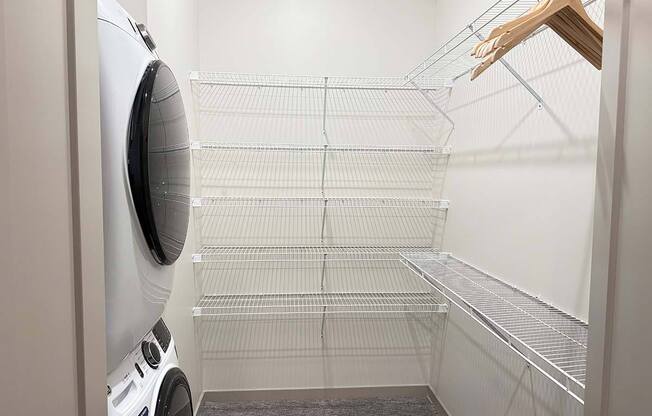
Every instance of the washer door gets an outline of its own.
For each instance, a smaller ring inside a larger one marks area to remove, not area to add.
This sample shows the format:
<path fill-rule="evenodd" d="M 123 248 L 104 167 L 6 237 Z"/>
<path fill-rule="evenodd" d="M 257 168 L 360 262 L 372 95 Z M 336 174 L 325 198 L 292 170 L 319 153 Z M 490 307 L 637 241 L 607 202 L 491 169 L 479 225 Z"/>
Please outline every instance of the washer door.
<path fill-rule="evenodd" d="M 154 416 L 192 416 L 193 412 L 190 386 L 184 373 L 178 368 L 174 368 L 167 373 L 161 385 L 157 399 L 156 408 Z"/>
<path fill-rule="evenodd" d="M 180 90 L 172 72 L 161 60 L 150 62 L 143 76 L 134 101 L 129 127 L 127 160 L 129 181 L 135 209 L 147 244 L 156 262 L 163 265 L 172 265 L 182 252 L 186 237 L 189 219 L 190 169 L 190 154 L 187 122 Z"/>

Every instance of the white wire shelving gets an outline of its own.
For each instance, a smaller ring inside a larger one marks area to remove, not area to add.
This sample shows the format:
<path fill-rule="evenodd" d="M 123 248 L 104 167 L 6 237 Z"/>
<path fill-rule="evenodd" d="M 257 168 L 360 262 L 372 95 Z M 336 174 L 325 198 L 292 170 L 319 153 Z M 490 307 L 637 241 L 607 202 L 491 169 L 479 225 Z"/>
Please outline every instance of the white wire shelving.
<path fill-rule="evenodd" d="M 192 199 L 198 249 L 193 256 L 196 280 L 201 292 L 193 313 L 199 317 L 322 314 L 322 338 L 326 316 L 334 314 L 427 314 L 447 312 L 436 290 L 411 274 L 402 264 L 400 253 L 403 249 L 427 251 L 439 246 L 449 203 L 439 198 L 451 149 L 446 142 L 452 126 L 444 111 L 451 91 L 446 82 L 434 78 L 417 86 L 405 84 L 403 78 L 365 78 L 263 75 L 195 72 L 191 76 L 197 140 L 192 143 L 196 198 Z"/>
<path fill-rule="evenodd" d="M 456 304 L 465 306 L 469 312 L 478 317 L 489 328 L 557 382 L 573 396 L 582 400 L 585 387 L 588 328 L 587 324 L 524 292 L 448 254 L 428 252 L 415 251 L 402 254 L 405 264 L 426 280 L 434 285 Z"/>
<path fill-rule="evenodd" d="M 191 148 L 198 150 L 249 150 L 282 151 L 331 152 L 362 153 L 380 154 L 387 153 L 396 153 L 437 154 L 446 155 L 450 154 L 451 146 L 409 145 L 357 145 L 353 144 L 327 145 L 276 144 L 254 143 L 229 143 L 210 141 L 203 141 L 199 140 L 192 143 Z"/>
<path fill-rule="evenodd" d="M 487 10 L 457 33 L 423 61 L 411 69 L 406 75 L 406 85 L 419 85 L 423 82 L 427 84 L 432 78 L 448 80 L 451 84 L 461 77 L 469 73 L 480 61 L 471 56 L 471 51 L 478 42 L 488 37 L 491 30 L 520 16 L 537 4 L 539 0 L 498 0 L 490 6 Z M 604 0 L 586 0 L 584 4 L 589 15 L 600 25 L 604 18 Z M 535 97 L 539 103 L 543 105 L 543 99 L 506 59 L 500 59 L 501 64 Z M 531 35 L 526 41 L 546 30 L 548 26 L 544 26 Z"/>
<path fill-rule="evenodd" d="M 203 246 L 193 257 L 193 263 L 217 263 L 224 262 L 228 263 L 245 262 L 312 262 L 331 261 L 350 261 L 357 262 L 387 260 L 400 261 L 402 252 L 438 253 L 438 251 L 426 246 L 286 246 Z"/>
<path fill-rule="evenodd" d="M 201 288 L 201 293 L 205 295 L 240 295 L 316 293 L 422 293 L 434 291 L 432 287 L 413 275 L 402 263 L 400 254 L 402 250 L 434 251 L 429 247 L 351 246 L 204 246 L 194 257 L 197 283 Z"/>
<path fill-rule="evenodd" d="M 423 82 L 418 88 L 404 83 L 403 78 L 370 78 L 261 75 L 199 72 L 191 74 L 195 115 L 196 136 L 224 142 L 317 145 L 389 145 L 400 144 L 441 146 L 450 127 L 444 110 L 448 101 L 450 89 L 445 83 L 433 79 Z"/>
<path fill-rule="evenodd" d="M 448 305 L 442 301 L 442 297 L 433 292 L 403 292 L 385 293 L 374 292 L 370 293 L 297 293 L 241 295 L 204 295 L 193 310 L 194 316 L 236 316 L 259 315 L 291 315 L 296 314 L 307 315 L 316 314 L 320 315 L 327 314 L 423 314 L 444 313 L 448 312 Z"/>
<path fill-rule="evenodd" d="M 405 246 L 428 245 L 441 239 L 449 204 L 448 200 L 385 198 L 266 198 L 243 197 L 199 197 L 191 199 L 195 210 L 195 222 L 200 225 L 200 240 L 202 244 L 217 245 L 336 245 L 388 245 Z"/>
<path fill-rule="evenodd" d="M 205 196 L 220 191 L 256 196 L 281 196 L 294 195 L 299 197 L 318 196 L 335 196 L 350 195 L 424 197 L 440 193 L 450 152 L 450 147 L 426 145 L 320 145 L 223 143 L 206 141 L 193 142 L 193 154 L 202 192 Z"/>
<path fill-rule="evenodd" d="M 311 89 L 324 89 L 325 78 L 329 78 L 326 82 L 329 89 L 352 89 L 359 90 L 363 89 L 378 90 L 404 90 L 413 91 L 414 87 L 406 86 L 403 79 L 399 77 L 366 77 L 344 76 L 328 76 L 271 74 L 233 73 L 221 72 L 192 71 L 190 75 L 190 81 L 202 85 L 228 86 L 239 87 L 265 87 Z M 430 79 L 420 87 L 424 89 L 435 90 L 448 86 L 448 80 L 443 77 Z"/>
<path fill-rule="evenodd" d="M 387 198 L 318 198 L 314 197 L 294 198 L 287 198 L 269 197 L 271 198 L 215 196 L 216 197 L 201 197 L 191 198 L 192 207 L 235 207 L 246 208 L 250 207 L 257 208 L 323 208 L 327 206 L 334 208 L 400 208 L 447 209 L 449 206 L 449 200 L 421 199 Z"/>

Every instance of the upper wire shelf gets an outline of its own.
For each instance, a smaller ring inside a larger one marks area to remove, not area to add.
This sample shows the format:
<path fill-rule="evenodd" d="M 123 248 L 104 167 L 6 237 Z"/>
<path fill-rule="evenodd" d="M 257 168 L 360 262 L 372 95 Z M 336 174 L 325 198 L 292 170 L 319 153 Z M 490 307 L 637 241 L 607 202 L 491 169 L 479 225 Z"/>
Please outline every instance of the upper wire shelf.
<path fill-rule="evenodd" d="M 442 301 L 442 297 L 436 293 L 426 292 L 398 292 L 386 293 L 380 292 L 348 293 L 309 293 L 277 294 L 207 295 L 202 297 L 193 311 L 193 316 L 228 316 L 259 315 L 315 314 L 322 315 L 342 314 L 397 313 L 416 313 L 421 314 L 444 313 L 448 312 L 448 305 Z"/>
<path fill-rule="evenodd" d="M 308 89 L 312 88 L 323 89 L 326 83 L 328 89 L 367 89 L 415 91 L 416 87 L 405 85 L 404 79 L 400 77 L 358 77 L 291 75 L 234 73 L 194 71 L 190 73 L 190 81 L 197 84 L 231 86 L 274 87 Z M 432 90 L 449 87 L 449 80 L 442 78 L 433 78 L 419 87 L 424 90 Z"/>
<path fill-rule="evenodd" d="M 431 55 L 408 72 L 406 76 L 407 84 L 414 82 L 420 85 L 422 82 L 427 83 L 432 79 L 446 79 L 452 82 L 471 71 L 480 61 L 471 56 L 471 51 L 480 39 L 486 38 L 492 29 L 508 22 L 522 15 L 538 3 L 538 0 L 499 0 L 445 43 Z M 599 24 L 602 17 L 604 1 L 590 0 L 584 2 L 585 7 L 598 3 L 603 3 L 594 9 L 588 7 L 587 11 Z M 530 38 L 547 29 L 546 25 L 535 32 Z"/>
<path fill-rule="evenodd" d="M 587 324 L 524 292 L 450 255 L 430 252 L 423 253 L 415 252 L 401 254 L 407 265 L 460 305 L 465 305 L 489 327 L 512 346 L 558 381 L 566 389 L 578 398 L 582 398 L 586 379 L 586 367 L 588 328 Z"/>
<path fill-rule="evenodd" d="M 450 94 L 450 87 L 432 78 L 419 86 L 406 85 L 403 78 L 322 77 L 193 72 L 191 76 L 196 131 L 195 136 L 213 141 L 224 142 L 317 145 L 345 145 L 390 146 L 398 143 L 406 145 L 435 146 L 444 144 L 450 125 L 442 109 L 446 107 Z"/>

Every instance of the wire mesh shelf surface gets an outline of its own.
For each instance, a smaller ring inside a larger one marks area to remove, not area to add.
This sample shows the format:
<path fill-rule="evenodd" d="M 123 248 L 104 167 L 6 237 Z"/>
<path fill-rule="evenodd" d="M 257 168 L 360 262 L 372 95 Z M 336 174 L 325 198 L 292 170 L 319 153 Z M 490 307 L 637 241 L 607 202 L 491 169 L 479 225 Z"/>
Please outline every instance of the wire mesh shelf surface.
<path fill-rule="evenodd" d="M 451 121 L 442 114 L 450 96 L 450 87 L 443 81 L 433 79 L 418 86 L 406 85 L 403 78 L 318 77 L 209 73 L 191 74 L 197 140 L 192 143 L 197 197 L 192 200 L 199 249 L 193 256 L 196 282 L 202 295 L 193 311 L 196 316 L 222 316 L 261 315 L 322 314 L 321 332 L 323 338 L 325 314 L 410 313 L 427 314 L 446 311 L 446 306 L 428 283 L 416 278 L 401 262 L 401 250 L 433 251 L 441 243 L 434 238 L 442 236 L 449 201 L 436 199 L 440 194 L 451 149 L 445 144 Z"/>
<path fill-rule="evenodd" d="M 221 295 L 205 295 L 193 310 L 195 316 L 261 315 L 318 314 L 405 313 L 417 313 L 421 314 L 444 313 L 448 312 L 448 305 L 442 301 L 441 296 L 428 292 L 398 292 L 390 293 L 369 292 L 365 293 L 307 293 L 285 294 Z"/>
<path fill-rule="evenodd" d="M 385 198 L 330 198 L 308 197 L 286 198 L 272 197 L 268 198 L 248 197 L 197 197 L 191 199 L 193 207 L 251 207 L 296 208 L 322 208 L 326 206 L 330 208 L 414 208 L 437 209 L 447 209 L 449 206 L 449 200 L 421 199 Z"/>
<path fill-rule="evenodd" d="M 447 215 L 448 201 L 428 199 L 370 198 L 266 198 L 243 197 L 203 197 L 192 199 L 195 207 L 195 224 L 199 227 L 198 234 L 201 244 L 216 245 L 370 245 L 421 246 L 440 243 Z"/>
<path fill-rule="evenodd" d="M 420 84 L 422 82 L 428 83 L 433 78 L 454 80 L 471 71 L 480 61 L 471 56 L 471 51 L 481 38 L 486 38 L 492 29 L 508 22 L 522 15 L 538 3 L 538 0 L 498 0 L 482 14 L 445 43 L 431 55 L 415 67 L 406 75 L 406 79 Z M 604 0 L 589 0 L 584 2 L 587 11 L 596 22 L 600 23 L 603 18 L 604 8 Z M 542 27 L 530 37 L 535 36 L 547 27 Z"/>
<path fill-rule="evenodd" d="M 343 247 L 308 246 L 226 247 L 206 246 L 197 253 L 195 269 L 196 281 L 203 294 L 313 293 L 320 292 L 343 293 L 356 292 L 426 292 L 432 290 L 432 286 L 415 276 L 401 261 L 400 252 L 405 249 L 433 250 L 426 247 L 375 247 L 371 246 Z"/>
<path fill-rule="evenodd" d="M 304 262 L 325 261 L 345 260 L 352 261 L 377 260 L 385 259 L 394 260 L 400 260 L 402 252 L 438 253 L 430 247 L 420 246 L 297 246 L 203 246 L 193 257 L 193 261 L 197 263 L 204 262 L 235 262 L 280 261 L 284 262 L 293 261 Z"/>
<path fill-rule="evenodd" d="M 223 142 L 260 143 L 293 143 L 315 145 L 332 144 L 391 145 L 397 143 L 416 145 L 440 145 L 448 123 L 432 103 L 444 109 L 450 96 L 450 89 L 430 79 L 418 88 L 406 84 L 402 78 L 358 78 L 202 73 L 194 73 L 191 78 L 197 131 L 195 136 Z"/>
<path fill-rule="evenodd" d="M 228 142 L 204 141 L 199 140 L 192 143 L 193 150 L 225 150 L 274 151 L 316 152 L 320 153 L 327 152 L 375 153 L 399 153 L 436 154 L 446 155 L 450 154 L 451 146 L 417 145 L 377 145 L 347 144 L 317 145 L 283 144 L 249 143 Z"/>
<path fill-rule="evenodd" d="M 323 88 L 325 83 L 331 89 L 363 89 L 368 88 L 386 90 L 396 89 L 401 90 L 414 90 L 415 87 L 405 85 L 404 79 L 400 77 L 362 77 L 328 76 L 294 75 L 268 74 L 254 74 L 219 72 L 193 71 L 190 75 L 190 81 L 199 84 L 214 85 L 276 87 L 295 88 Z M 433 78 L 421 88 L 426 89 L 437 89 L 449 86 L 446 78 Z"/>
<path fill-rule="evenodd" d="M 322 190 L 326 196 L 372 196 L 427 197 L 440 194 L 451 148 L 440 146 L 424 146 L 340 145 L 288 145 L 200 142 L 196 142 L 193 155 L 200 182 L 202 195 L 221 194 L 231 194 L 261 196 L 285 196 L 290 195 L 303 197 L 322 196 Z"/>
<path fill-rule="evenodd" d="M 437 253 L 421 253 L 415 252 L 402 254 L 408 266 L 431 281 L 450 297 L 458 299 L 460 304 L 469 306 L 473 312 L 528 358 L 538 363 L 574 394 L 582 396 L 586 378 L 586 363 L 588 328 L 587 324 L 520 290 L 469 265 L 453 256 Z"/>

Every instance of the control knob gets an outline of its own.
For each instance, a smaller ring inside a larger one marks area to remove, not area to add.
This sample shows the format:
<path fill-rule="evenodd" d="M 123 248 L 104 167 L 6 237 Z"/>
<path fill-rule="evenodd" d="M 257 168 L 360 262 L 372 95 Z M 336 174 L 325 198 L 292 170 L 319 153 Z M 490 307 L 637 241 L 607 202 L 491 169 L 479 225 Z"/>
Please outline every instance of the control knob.
<path fill-rule="evenodd" d="M 143 341 L 141 345 L 143 356 L 146 362 L 151 368 L 156 369 L 159 365 L 161 361 L 161 355 L 158 346 L 153 342 L 147 341 Z"/>

